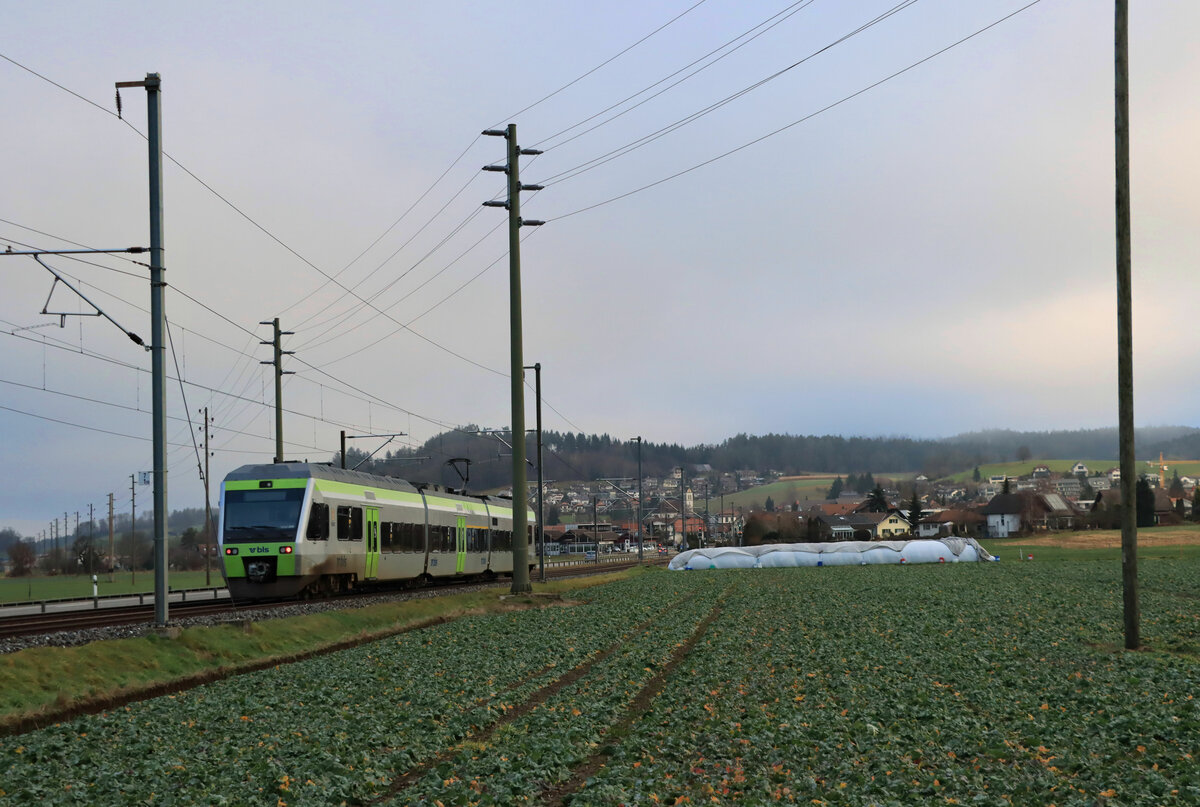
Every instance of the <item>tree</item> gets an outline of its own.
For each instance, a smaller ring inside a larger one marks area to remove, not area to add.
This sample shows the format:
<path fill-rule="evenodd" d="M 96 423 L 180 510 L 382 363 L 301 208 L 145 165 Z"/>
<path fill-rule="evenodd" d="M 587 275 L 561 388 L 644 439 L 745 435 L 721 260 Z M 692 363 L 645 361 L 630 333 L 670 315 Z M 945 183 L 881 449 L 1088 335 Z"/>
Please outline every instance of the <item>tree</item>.
<path fill-rule="evenodd" d="M 555 526 L 561 524 L 561 509 L 557 504 L 553 504 L 547 509 L 546 518 L 546 526 Z"/>
<path fill-rule="evenodd" d="M 8 545 L 8 554 L 11 563 L 10 576 L 17 577 L 28 575 L 32 570 L 36 560 L 33 548 L 27 543 L 20 541 Z"/>
<path fill-rule="evenodd" d="M 978 466 L 975 466 L 973 472 L 972 479 L 975 483 L 981 481 L 981 474 Z"/>
<path fill-rule="evenodd" d="M 1017 448 L 1016 455 L 1017 460 L 1021 462 L 1025 462 L 1031 459 L 1032 455 L 1030 448 L 1026 445 L 1022 445 Z"/>
<path fill-rule="evenodd" d="M 1080 501 L 1094 501 L 1096 492 L 1090 483 L 1085 479 L 1083 479 L 1081 485 Z"/>
<path fill-rule="evenodd" d="M 923 514 L 921 499 L 919 492 L 914 488 L 911 501 L 908 506 L 911 531 L 915 534 L 917 531 L 917 525 Z"/>
<path fill-rule="evenodd" d="M 1174 471 L 1172 479 L 1168 490 L 1169 496 L 1173 499 L 1180 499 L 1186 494 L 1181 480 L 1180 480 L 1177 467 Z"/>
<path fill-rule="evenodd" d="M 841 476 L 839 475 L 832 484 L 827 495 L 827 499 L 832 500 L 836 500 L 840 495 L 844 486 Z"/>
<path fill-rule="evenodd" d="M 1138 480 L 1136 488 L 1136 517 L 1137 527 L 1145 527 L 1154 526 L 1155 512 L 1155 495 L 1146 477 L 1142 475 Z"/>
<path fill-rule="evenodd" d="M 775 504 L 772 498 L 768 496 L 765 501 L 764 508 L 766 512 L 773 513 L 775 509 Z"/>
<path fill-rule="evenodd" d="M 11 528 L 4 528 L 0 530 L 0 551 L 5 551 L 12 545 L 22 541 L 21 535 Z"/>
<path fill-rule="evenodd" d="M 1193 500 L 1192 516 L 1194 520 L 1200 520 L 1200 483 L 1194 489 Z"/>
<path fill-rule="evenodd" d="M 1011 483 L 1010 479 L 1006 476 L 1003 483 L 1002 490 L 1002 495 L 1009 495 L 1011 492 Z"/>
<path fill-rule="evenodd" d="M 888 512 L 889 506 L 886 496 L 881 486 L 877 485 L 868 494 L 866 505 L 867 512 Z"/>

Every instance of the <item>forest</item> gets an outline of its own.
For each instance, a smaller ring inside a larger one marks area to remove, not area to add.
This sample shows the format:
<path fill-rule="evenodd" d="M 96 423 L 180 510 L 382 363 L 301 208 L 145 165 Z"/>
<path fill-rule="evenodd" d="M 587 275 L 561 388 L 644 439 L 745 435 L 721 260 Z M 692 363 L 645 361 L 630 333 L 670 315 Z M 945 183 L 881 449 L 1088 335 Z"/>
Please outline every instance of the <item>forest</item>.
<path fill-rule="evenodd" d="M 676 466 L 709 466 L 718 473 L 738 470 L 775 471 L 785 474 L 866 472 L 923 473 L 933 480 L 986 463 L 1031 459 L 1077 459 L 1118 461 L 1116 428 L 1066 431 L 1022 432 L 1007 430 L 982 431 L 935 439 L 899 436 L 847 437 L 835 435 L 739 434 L 716 444 L 685 445 L 645 441 L 640 447 L 643 476 L 663 476 Z M 347 467 L 476 491 L 493 490 L 510 485 L 512 432 L 469 426 L 439 434 L 418 447 L 371 453 L 351 446 L 347 451 Z M 639 444 L 632 441 L 579 433 L 543 431 L 543 473 L 546 480 L 579 481 L 637 477 Z M 1156 458 L 1161 451 L 1168 458 L 1194 458 L 1200 455 L 1200 429 L 1174 426 L 1137 429 L 1138 459 Z M 526 439 L 527 477 L 536 478 L 536 435 L 531 433 Z"/>

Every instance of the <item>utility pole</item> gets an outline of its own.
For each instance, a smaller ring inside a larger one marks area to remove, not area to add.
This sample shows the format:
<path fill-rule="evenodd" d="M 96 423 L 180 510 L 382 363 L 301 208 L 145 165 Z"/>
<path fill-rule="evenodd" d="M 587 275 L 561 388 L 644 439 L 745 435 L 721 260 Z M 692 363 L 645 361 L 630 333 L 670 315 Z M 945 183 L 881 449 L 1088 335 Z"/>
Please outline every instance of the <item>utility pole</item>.
<path fill-rule="evenodd" d="M 705 503 L 706 507 L 705 528 L 704 530 L 705 538 L 711 540 L 710 530 L 711 520 L 709 505 L 709 484 L 706 478 L 705 485 Z"/>
<path fill-rule="evenodd" d="M 95 559 L 94 536 L 94 505 L 89 503 L 89 539 L 88 543 L 89 559 L 89 573 L 93 578 L 95 575 Z"/>
<path fill-rule="evenodd" d="M 682 546 L 687 546 L 687 542 L 686 521 L 687 517 L 686 494 L 686 471 L 684 463 L 681 460 L 680 473 L 680 503 Z"/>
<path fill-rule="evenodd" d="M 161 78 L 158 73 L 148 73 L 143 81 L 117 82 L 117 88 L 144 87 L 147 93 L 148 113 L 149 198 L 151 309 L 152 334 L 151 343 L 152 367 L 153 475 L 155 586 L 155 625 L 165 626 L 168 620 L 167 537 L 166 395 L 164 277 L 163 252 L 164 248 L 162 155 L 160 94 Z"/>
<path fill-rule="evenodd" d="M 210 466 L 209 459 L 211 455 L 209 448 L 210 435 L 209 431 L 210 421 L 207 406 L 202 409 L 203 417 L 204 445 L 204 465 L 203 474 L 205 489 L 205 522 L 204 545 L 206 580 L 206 586 L 211 586 L 211 554 L 212 524 L 210 500 Z"/>
<path fill-rule="evenodd" d="M 642 438 L 640 435 L 635 438 L 638 444 L 638 501 L 637 508 L 638 550 L 638 558 L 640 563 L 644 560 L 643 547 L 644 539 L 644 535 L 642 519 L 642 503 L 643 499 L 642 480 Z"/>
<path fill-rule="evenodd" d="M 271 321 L 263 321 L 259 324 L 273 326 L 273 338 L 271 342 L 261 341 L 260 344 L 273 346 L 273 361 L 261 361 L 260 364 L 274 364 L 276 424 L 275 433 L 276 449 L 274 463 L 282 463 L 284 459 L 283 439 L 282 376 L 295 373 L 282 370 L 282 356 L 287 355 L 294 355 L 294 351 L 283 351 L 281 347 L 281 336 L 286 335 L 293 335 L 293 332 L 284 332 L 280 330 L 280 322 L 278 316 Z"/>
<path fill-rule="evenodd" d="M 109 515 L 108 517 L 109 535 L 109 551 L 108 574 L 108 582 L 113 582 L 114 547 L 115 543 L 113 503 L 114 493 L 108 494 Z"/>
<path fill-rule="evenodd" d="M 1133 373 L 1131 251 L 1131 226 L 1128 59 L 1128 0 L 1115 0 L 1115 119 L 1117 298 L 1119 441 L 1122 499 L 1122 569 L 1125 648 L 1133 651 L 1140 646 L 1140 616 L 1137 573 L 1137 545 Z"/>
<path fill-rule="evenodd" d="M 595 551 L 595 562 L 599 564 L 599 544 L 598 511 L 598 497 L 593 495 L 593 532 Z"/>
<path fill-rule="evenodd" d="M 507 208 L 509 220 L 510 355 L 513 450 L 512 455 L 513 527 L 514 535 L 512 593 L 517 594 L 532 591 L 528 567 L 528 542 L 525 464 L 526 460 L 523 373 L 522 321 L 520 267 L 520 226 L 541 226 L 543 221 L 523 220 L 520 216 L 520 192 L 524 190 L 541 190 L 542 186 L 521 184 L 519 178 L 519 156 L 541 154 L 538 150 L 520 148 L 517 143 L 516 125 L 509 123 L 506 130 L 485 130 L 482 135 L 505 137 L 507 141 L 507 161 L 505 166 L 485 165 L 484 170 L 507 173 L 507 202 L 487 201 L 483 206 Z"/>
<path fill-rule="evenodd" d="M 539 582 L 545 582 L 544 513 L 544 487 L 542 445 L 541 368 L 540 362 L 534 364 L 531 369 L 535 370 L 536 418 L 537 483 L 538 496 L 537 501 L 537 526 L 539 561 Z"/>
<path fill-rule="evenodd" d="M 340 436 L 340 454 L 341 460 L 340 464 L 342 469 L 346 469 L 346 431 L 341 429 Z"/>

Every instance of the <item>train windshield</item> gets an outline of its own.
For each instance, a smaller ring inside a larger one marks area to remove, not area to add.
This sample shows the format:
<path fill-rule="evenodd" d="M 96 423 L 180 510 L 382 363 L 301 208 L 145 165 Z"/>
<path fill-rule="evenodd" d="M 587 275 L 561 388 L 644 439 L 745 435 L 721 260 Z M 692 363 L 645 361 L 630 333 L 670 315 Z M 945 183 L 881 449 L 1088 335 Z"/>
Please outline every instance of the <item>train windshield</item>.
<path fill-rule="evenodd" d="M 303 488 L 283 489 L 229 490 L 225 491 L 224 530 L 223 539 L 226 543 L 253 542 L 268 540 L 295 541 L 301 509 L 305 493 Z"/>

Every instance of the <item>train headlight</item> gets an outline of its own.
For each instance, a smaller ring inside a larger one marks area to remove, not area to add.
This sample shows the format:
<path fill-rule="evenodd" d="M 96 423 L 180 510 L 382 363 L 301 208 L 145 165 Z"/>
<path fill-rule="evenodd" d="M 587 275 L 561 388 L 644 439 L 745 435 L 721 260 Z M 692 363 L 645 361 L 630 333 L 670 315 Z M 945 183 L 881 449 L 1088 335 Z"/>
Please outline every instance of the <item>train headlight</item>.
<path fill-rule="evenodd" d="M 238 554 L 239 550 L 235 547 L 227 547 L 225 550 L 225 554 L 229 556 L 233 556 Z"/>
<path fill-rule="evenodd" d="M 279 546 L 279 554 L 292 554 L 294 548 L 289 545 L 285 546 Z"/>

